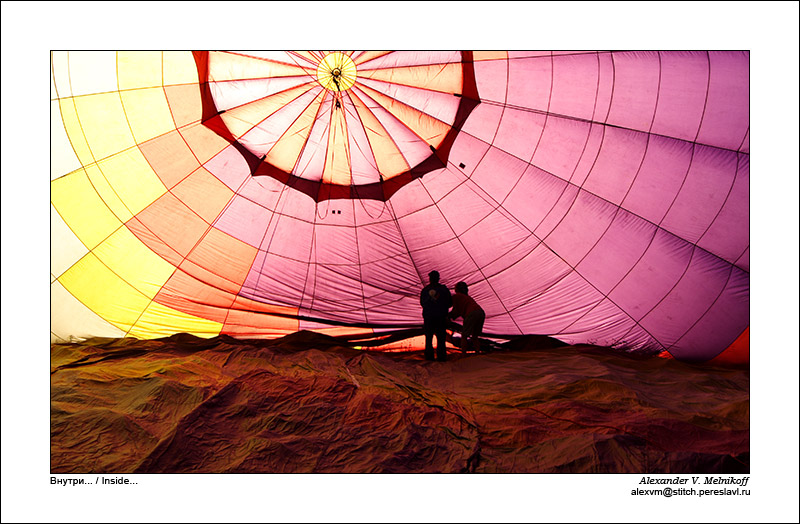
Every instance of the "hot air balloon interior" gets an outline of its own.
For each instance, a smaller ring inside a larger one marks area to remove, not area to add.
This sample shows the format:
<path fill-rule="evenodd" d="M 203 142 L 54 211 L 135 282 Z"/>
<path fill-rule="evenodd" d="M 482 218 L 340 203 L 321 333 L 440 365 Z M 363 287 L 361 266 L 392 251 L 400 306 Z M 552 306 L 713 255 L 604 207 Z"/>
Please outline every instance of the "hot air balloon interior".
<path fill-rule="evenodd" d="M 51 472 L 55 473 L 749 473 L 750 52 L 718 51 L 57 51 L 51 53 L 51 397 Z M 446 289 L 429 297 L 457 296 L 455 284 L 466 283 L 470 306 L 453 319 L 464 293 L 442 317 L 444 358 L 430 358 L 422 305 L 432 271 Z M 466 319 L 476 307 L 482 311 L 481 325 Z"/>

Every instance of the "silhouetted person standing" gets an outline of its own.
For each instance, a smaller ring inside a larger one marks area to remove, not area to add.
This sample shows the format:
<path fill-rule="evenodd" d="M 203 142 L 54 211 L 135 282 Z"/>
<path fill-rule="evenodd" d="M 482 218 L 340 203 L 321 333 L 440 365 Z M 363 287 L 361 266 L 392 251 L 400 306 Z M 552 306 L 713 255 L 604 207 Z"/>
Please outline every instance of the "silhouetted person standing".
<path fill-rule="evenodd" d="M 481 336 L 483 327 L 485 320 L 485 312 L 477 303 L 473 298 L 468 295 L 468 287 L 466 283 L 462 281 L 457 283 L 455 287 L 455 293 L 452 298 L 453 302 L 453 307 L 450 317 L 454 319 L 459 317 L 463 317 L 463 324 L 461 342 L 461 349 L 465 352 L 468 350 L 480 351 L 479 337 Z"/>
<path fill-rule="evenodd" d="M 446 329 L 449 309 L 452 305 L 452 296 L 447 287 L 439 283 L 440 276 L 436 270 L 429 273 L 430 284 L 423 288 L 420 297 L 420 302 L 423 312 L 425 339 L 425 357 L 428 361 L 434 359 L 433 337 L 436 336 L 437 341 L 436 350 L 436 361 L 446 361 Z"/>

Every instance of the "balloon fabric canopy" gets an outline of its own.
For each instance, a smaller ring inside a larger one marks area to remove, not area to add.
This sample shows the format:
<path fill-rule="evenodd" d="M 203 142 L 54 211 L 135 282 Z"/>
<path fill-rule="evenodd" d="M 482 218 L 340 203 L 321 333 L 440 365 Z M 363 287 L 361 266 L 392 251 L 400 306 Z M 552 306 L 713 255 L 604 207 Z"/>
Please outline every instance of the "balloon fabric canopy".
<path fill-rule="evenodd" d="M 749 332 L 749 52 L 444 52 L 56 52 L 52 53 L 51 208 L 51 339 L 55 341 L 94 336 L 156 338 L 184 332 L 199 336 L 274 337 L 305 329 L 329 333 L 380 333 L 421 326 L 419 295 L 430 271 L 438 270 L 449 287 L 462 280 L 486 313 L 485 336 L 545 334 L 569 343 L 586 343 L 643 353 L 667 352 L 684 361 L 712 360 Z"/>

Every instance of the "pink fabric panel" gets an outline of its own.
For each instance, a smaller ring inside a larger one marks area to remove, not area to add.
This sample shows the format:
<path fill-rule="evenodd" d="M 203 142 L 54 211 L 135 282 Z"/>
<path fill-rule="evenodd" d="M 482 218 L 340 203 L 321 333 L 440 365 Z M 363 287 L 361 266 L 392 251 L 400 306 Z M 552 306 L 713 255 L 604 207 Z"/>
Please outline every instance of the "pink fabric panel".
<path fill-rule="evenodd" d="M 530 163 L 539 168 L 565 180 L 571 180 L 579 163 L 582 159 L 590 136 L 591 124 L 584 122 L 555 117 L 548 117 L 542 138 Z"/>
<path fill-rule="evenodd" d="M 692 250 L 692 246 L 668 233 L 658 228 L 647 250 L 635 266 L 609 294 L 609 298 L 617 304 L 635 320 L 639 320 L 647 314 L 656 306 L 663 297 L 669 294 L 674 286 L 680 279 L 688 265 Z"/>
<path fill-rule="evenodd" d="M 503 204 L 504 209 L 528 226 L 533 232 L 543 222 L 562 198 L 566 191 L 570 190 L 573 197 L 577 189 L 569 186 L 566 182 L 530 165 L 522 176 L 522 180 L 515 185 Z"/>
<path fill-rule="evenodd" d="M 613 53 L 614 75 L 614 86 L 612 103 L 607 122 L 612 125 L 639 131 L 648 131 L 652 125 L 659 94 L 660 69 L 659 54 L 655 52 L 634 52 L 630 53 Z"/>
<path fill-rule="evenodd" d="M 261 245 L 268 224 L 272 216 L 272 212 L 249 200 L 240 196 L 235 196 L 216 221 L 215 226 L 222 231 L 252 246 L 257 247 Z"/>
<path fill-rule="evenodd" d="M 237 191 L 250 176 L 250 170 L 246 162 L 240 153 L 232 146 L 228 146 L 217 155 L 204 164 L 204 167 L 212 174 L 231 189 Z"/>
<path fill-rule="evenodd" d="M 670 232 L 692 243 L 697 242 L 704 234 L 719 212 L 732 186 L 736 170 L 736 153 L 702 146 L 696 146 L 688 173 L 676 198 L 661 225 Z"/>
<path fill-rule="evenodd" d="M 474 65 L 476 85 L 482 101 L 505 102 L 508 85 L 508 74 L 509 62 L 498 60 L 492 60 L 488 61 L 478 61 Z"/>
<path fill-rule="evenodd" d="M 681 141 L 650 135 L 647 141 L 647 147 L 642 164 L 638 171 L 631 187 L 621 205 L 629 211 L 640 216 L 657 225 L 662 221 L 680 188 L 691 164 L 692 148 L 691 144 Z"/>
<path fill-rule="evenodd" d="M 545 245 L 537 241 L 533 243 L 527 243 L 514 253 L 517 260 L 512 263 L 508 258 L 504 264 L 505 268 L 502 272 L 488 276 L 488 283 L 502 294 L 504 310 L 513 311 L 523 306 L 530 301 L 549 293 L 550 289 L 573 270 L 560 257 Z"/>
<path fill-rule="evenodd" d="M 550 112 L 559 115 L 566 115 L 572 118 L 593 120 L 595 116 L 600 70 L 600 57 L 596 54 L 581 54 L 577 55 L 566 55 L 553 58 L 553 93 L 550 103 Z"/>
<path fill-rule="evenodd" d="M 619 210 L 609 227 L 597 243 L 576 267 L 577 271 L 603 293 L 608 294 L 631 270 L 637 263 L 648 247 L 656 231 L 656 227 L 636 216 L 623 210 Z"/>
<path fill-rule="evenodd" d="M 662 74 L 655 120 L 651 132 L 669 137 L 692 141 L 696 139 L 704 112 L 708 86 L 709 69 L 708 54 L 704 52 L 675 52 L 661 54 Z"/>
<path fill-rule="evenodd" d="M 623 200 L 631 187 L 643 161 L 647 146 L 647 135 L 638 132 L 625 129 L 607 128 L 602 140 L 602 146 L 589 175 L 581 187 L 586 190 L 618 206 Z"/>
<path fill-rule="evenodd" d="M 523 305 L 513 310 L 512 315 L 519 325 L 532 327 L 532 332 L 550 333 L 557 337 L 568 332 L 568 327 L 576 322 L 603 300 L 603 296 L 575 272 L 570 272 L 541 295 L 535 295 Z"/>
<path fill-rule="evenodd" d="M 670 350 L 675 357 L 683 360 L 698 361 L 709 360 L 719 354 L 733 342 L 739 334 L 750 325 L 749 308 L 749 275 L 733 267 L 733 271 L 723 291 L 703 317 L 682 336 Z"/>
<path fill-rule="evenodd" d="M 497 148 L 490 148 L 473 173 L 470 179 L 475 192 L 486 195 L 496 203 L 503 202 L 520 180 L 529 165 L 525 162 Z"/>
<path fill-rule="evenodd" d="M 688 267 L 675 286 L 655 307 L 640 320 L 640 324 L 660 342 L 669 348 L 675 345 L 684 334 L 708 311 L 718 298 L 727 284 L 731 268 L 717 259 L 695 248 Z"/>
<path fill-rule="evenodd" d="M 546 116 L 539 113 L 513 108 L 506 108 L 502 114 L 502 119 L 493 139 L 494 146 L 524 161 L 530 161 L 543 133 L 546 120 Z"/>
<path fill-rule="evenodd" d="M 551 98 L 553 75 L 552 58 L 547 57 L 543 58 L 537 58 L 510 60 L 508 64 L 508 93 L 505 102 L 509 105 L 539 110 L 548 111 Z"/>
<path fill-rule="evenodd" d="M 577 265 L 605 234 L 616 214 L 618 208 L 587 192 L 581 191 L 568 212 L 554 229 L 544 240 L 548 246 L 561 256 L 565 261 L 573 267 Z"/>
<path fill-rule="evenodd" d="M 736 150 L 740 147 L 749 128 L 749 110 L 743 110 L 749 107 L 749 52 L 709 52 L 711 74 L 710 79 L 708 100 L 702 125 L 698 138 L 698 142 L 728 149 Z"/>

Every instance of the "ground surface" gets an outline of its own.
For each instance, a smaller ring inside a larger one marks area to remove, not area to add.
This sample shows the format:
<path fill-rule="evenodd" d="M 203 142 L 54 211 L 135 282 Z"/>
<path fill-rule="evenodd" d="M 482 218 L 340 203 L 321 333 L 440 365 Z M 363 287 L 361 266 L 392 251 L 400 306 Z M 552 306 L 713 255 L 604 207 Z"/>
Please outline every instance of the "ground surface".
<path fill-rule="evenodd" d="M 518 342 L 513 350 L 476 355 L 453 354 L 447 363 L 425 361 L 420 353 L 376 353 L 341 347 L 329 338 L 304 331 L 276 341 L 245 342 L 223 337 L 207 340 L 181 335 L 155 341 L 95 339 L 79 344 L 51 345 L 51 473 L 206 472 L 312 473 L 425 472 L 546 473 L 749 473 L 749 370 L 741 368 L 693 365 L 656 357 L 634 357 L 588 346 L 544 347 L 548 344 Z"/>

